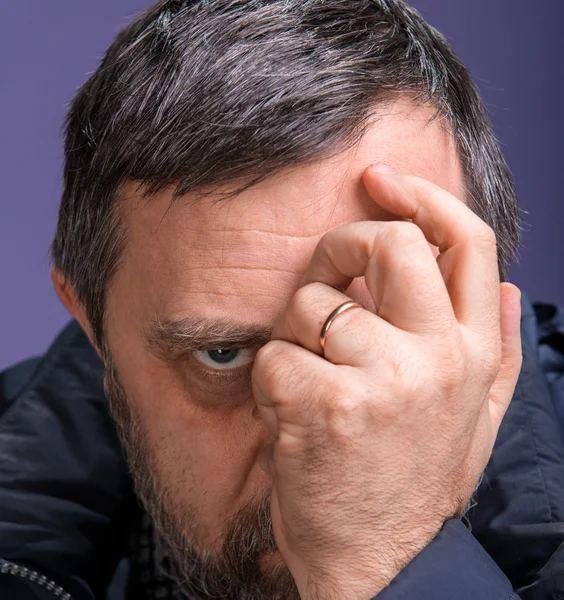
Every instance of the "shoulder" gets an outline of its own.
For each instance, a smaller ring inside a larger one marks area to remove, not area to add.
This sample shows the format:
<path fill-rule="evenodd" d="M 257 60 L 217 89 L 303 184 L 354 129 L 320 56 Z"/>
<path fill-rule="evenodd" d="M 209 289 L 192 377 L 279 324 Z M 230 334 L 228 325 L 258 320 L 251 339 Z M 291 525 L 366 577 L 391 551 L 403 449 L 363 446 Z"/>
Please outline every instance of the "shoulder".
<path fill-rule="evenodd" d="M 0 558 L 43 574 L 76 598 L 102 597 L 119 560 L 125 551 L 129 510 L 134 497 L 126 462 L 103 388 L 103 365 L 77 323 L 73 322 L 62 331 L 45 355 L 14 366 L 0 375 L 0 488 L 3 492 L 0 507 Z"/>
<path fill-rule="evenodd" d="M 102 364 L 84 332 L 76 321 L 71 321 L 61 332 L 44 355 L 30 358 L 8 368 L 0 373 L 0 413 L 4 412 L 12 402 L 34 387 L 45 385 L 58 387 L 65 387 L 70 384 L 81 384 L 83 388 L 89 388 L 96 396 L 103 397 L 103 371 Z"/>

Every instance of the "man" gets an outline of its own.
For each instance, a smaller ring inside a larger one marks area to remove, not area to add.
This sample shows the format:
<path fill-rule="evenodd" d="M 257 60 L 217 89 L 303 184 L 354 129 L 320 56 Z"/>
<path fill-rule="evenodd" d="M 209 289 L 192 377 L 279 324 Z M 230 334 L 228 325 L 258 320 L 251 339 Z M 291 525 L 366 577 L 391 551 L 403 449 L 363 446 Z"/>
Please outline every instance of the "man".
<path fill-rule="evenodd" d="M 473 82 L 441 36 L 400 0 L 223 1 L 159 1 L 119 33 L 98 69 L 75 96 L 66 125 L 64 192 L 53 246 L 53 281 L 58 295 L 80 326 L 71 323 L 40 363 L 23 364 L 3 377 L 1 588 L 3 598 L 104 598 L 120 557 L 128 558 L 119 598 L 366 599 L 556 599 L 564 593 L 564 448 L 561 424 L 563 394 L 557 395 L 564 321 L 554 306 L 532 305 L 505 277 L 519 242 L 518 206 L 509 174 Z M 102 358 L 105 389 L 121 441 L 115 437 L 102 390 Z"/>

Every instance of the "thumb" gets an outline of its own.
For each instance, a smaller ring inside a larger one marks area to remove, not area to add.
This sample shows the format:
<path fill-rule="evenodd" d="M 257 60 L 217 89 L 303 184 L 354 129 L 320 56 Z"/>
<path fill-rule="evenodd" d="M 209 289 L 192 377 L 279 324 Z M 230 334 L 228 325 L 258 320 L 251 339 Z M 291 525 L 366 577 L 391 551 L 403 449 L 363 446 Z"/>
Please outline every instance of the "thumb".
<path fill-rule="evenodd" d="M 496 434 L 514 393 L 522 364 L 521 329 L 520 325 L 521 317 L 521 291 L 512 283 L 502 282 L 500 292 L 500 322 L 502 349 L 502 360 L 499 373 L 490 391 L 490 412 L 493 428 Z"/>

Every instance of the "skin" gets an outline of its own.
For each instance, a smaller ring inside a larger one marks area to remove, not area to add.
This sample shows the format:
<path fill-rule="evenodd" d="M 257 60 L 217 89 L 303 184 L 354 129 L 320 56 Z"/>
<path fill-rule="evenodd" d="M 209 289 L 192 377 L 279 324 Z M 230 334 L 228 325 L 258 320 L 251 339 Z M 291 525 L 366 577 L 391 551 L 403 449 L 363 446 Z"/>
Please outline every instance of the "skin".
<path fill-rule="evenodd" d="M 185 535 L 199 551 L 219 552 L 227 520 L 258 497 L 272 491 L 272 520 L 281 556 L 264 559 L 267 566 L 283 559 L 294 578 L 301 598 L 369 598 L 385 586 L 437 533 L 445 519 L 461 510 L 487 461 L 500 420 L 511 398 L 520 366 L 518 289 L 499 283 L 492 232 L 464 206 L 464 185 L 453 141 L 440 120 L 430 121 L 433 111 L 403 99 L 383 108 L 359 144 L 335 157 L 284 171 L 227 202 L 216 203 L 190 194 L 169 206 L 172 190 L 166 190 L 149 201 L 140 199 L 135 183 L 125 185 L 122 203 L 128 242 L 121 266 L 107 293 L 106 340 L 129 404 L 142 424 L 154 462 L 154 479 L 176 499 L 168 509 L 191 517 Z M 273 337 L 259 352 L 260 342 L 243 353 L 244 365 L 230 371 L 215 371 L 203 363 L 206 354 L 155 340 L 155 325 L 195 318 L 239 324 L 243 329 L 257 327 Z M 330 329 L 324 361 L 317 338 L 322 324 L 333 308 L 350 298 L 366 307 L 341 314 Z M 55 270 L 53 278 L 58 295 L 88 333 L 90 327 L 69 283 Z M 410 374 L 423 372 L 430 361 L 435 379 L 410 380 Z M 482 250 L 464 251 L 469 231 Z M 375 163 L 388 165 L 395 173 L 380 173 L 368 167 Z M 343 503 L 335 502 L 331 489 L 343 492 Z M 435 417 L 418 428 L 422 412 Z M 459 414 L 457 401 L 474 407 Z M 351 505 L 358 508 L 358 519 L 349 519 Z M 448 408 L 437 410 L 441 397 Z M 405 436 L 393 423 L 401 422 Z M 474 385 L 462 386 L 467 377 Z M 451 452 L 453 442 L 461 452 Z"/>

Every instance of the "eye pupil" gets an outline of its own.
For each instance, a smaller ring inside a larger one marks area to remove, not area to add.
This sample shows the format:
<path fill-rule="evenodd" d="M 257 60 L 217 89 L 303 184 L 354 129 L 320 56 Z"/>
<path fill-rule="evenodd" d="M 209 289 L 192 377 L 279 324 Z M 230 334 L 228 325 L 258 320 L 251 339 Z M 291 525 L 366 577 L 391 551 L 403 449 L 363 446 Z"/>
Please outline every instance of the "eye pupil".
<path fill-rule="evenodd" d="M 218 350 L 212 350 L 208 351 L 208 356 L 215 362 L 220 364 L 224 364 L 228 363 L 234 359 L 238 355 L 239 351 L 238 349 L 224 350 L 220 349 Z"/>

